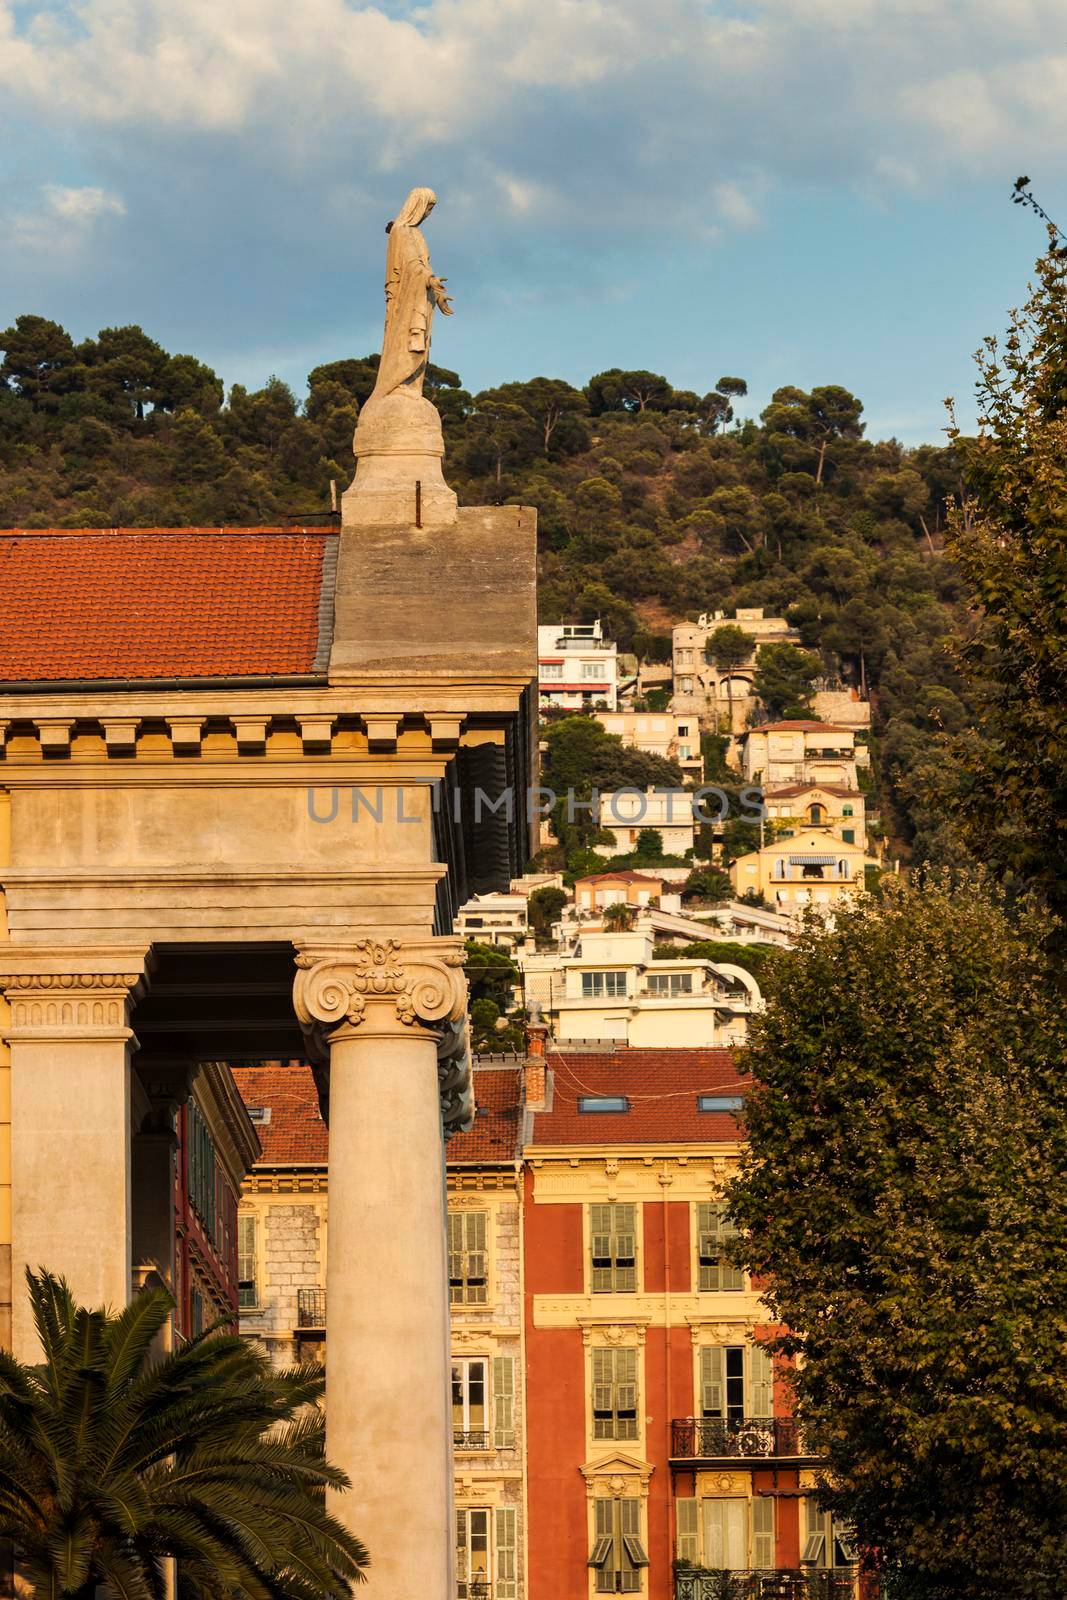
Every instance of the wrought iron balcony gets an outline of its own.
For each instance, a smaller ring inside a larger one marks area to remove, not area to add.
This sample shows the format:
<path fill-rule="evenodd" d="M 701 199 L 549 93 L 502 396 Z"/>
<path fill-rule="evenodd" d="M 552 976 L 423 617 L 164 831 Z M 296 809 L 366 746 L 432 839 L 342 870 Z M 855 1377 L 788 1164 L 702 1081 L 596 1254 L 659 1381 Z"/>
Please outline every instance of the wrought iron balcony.
<path fill-rule="evenodd" d="M 458 1595 L 461 1600 L 492 1600 L 492 1589 L 488 1580 L 481 1579 L 460 1580 L 458 1587 Z"/>
<path fill-rule="evenodd" d="M 462 1450 L 481 1451 L 489 1448 L 489 1434 L 487 1429 L 460 1430 L 456 1429 L 453 1432 L 453 1445 L 456 1450 Z"/>
<path fill-rule="evenodd" d="M 317 1288 L 297 1290 L 297 1329 L 326 1329 L 326 1290 Z"/>
<path fill-rule="evenodd" d="M 828 1570 L 797 1569 L 730 1571 L 691 1567 L 676 1563 L 674 1600 L 853 1600 L 857 1586 L 857 1570 L 851 1567 Z M 865 1579 L 865 1593 L 873 1598 L 877 1591 L 866 1587 L 869 1581 Z"/>
<path fill-rule="evenodd" d="M 789 1418 L 735 1418 L 675 1418 L 672 1423 L 672 1460 L 685 1462 L 748 1458 L 806 1457 L 815 1454 L 803 1437 L 797 1422 Z"/>

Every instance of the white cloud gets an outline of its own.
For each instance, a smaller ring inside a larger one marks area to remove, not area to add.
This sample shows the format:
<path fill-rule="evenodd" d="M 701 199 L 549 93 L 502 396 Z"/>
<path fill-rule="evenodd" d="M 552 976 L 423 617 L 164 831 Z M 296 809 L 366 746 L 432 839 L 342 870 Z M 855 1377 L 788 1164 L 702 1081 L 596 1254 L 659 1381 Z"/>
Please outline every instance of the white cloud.
<path fill-rule="evenodd" d="M 819 0 L 505 0 L 428 0 L 400 15 L 357 0 L 144 0 L 0 0 L 0 93 L 38 140 L 44 127 L 74 134 L 90 157 L 98 149 L 124 191 L 123 164 L 203 162 L 209 191 L 226 169 L 244 166 L 291 195 L 317 188 L 323 208 L 348 184 L 377 196 L 389 173 L 411 183 L 447 177 L 451 215 L 476 219 L 483 205 L 495 203 L 520 227 L 610 228 L 616 238 L 697 216 L 700 196 L 712 195 L 712 215 L 692 225 L 729 231 L 754 226 L 760 186 L 850 183 L 874 199 L 976 176 L 1002 179 L 1007 168 L 1061 166 L 1067 153 L 1067 57 L 1047 50 L 1062 31 L 1063 0 Z"/>
<path fill-rule="evenodd" d="M 127 208 L 119 196 L 96 186 L 68 186 L 51 183 L 41 187 L 32 203 L 9 208 L 4 220 L 9 231 L 21 245 L 30 249 L 52 252 L 67 252 L 80 248 L 95 224 L 105 217 L 123 217 Z"/>

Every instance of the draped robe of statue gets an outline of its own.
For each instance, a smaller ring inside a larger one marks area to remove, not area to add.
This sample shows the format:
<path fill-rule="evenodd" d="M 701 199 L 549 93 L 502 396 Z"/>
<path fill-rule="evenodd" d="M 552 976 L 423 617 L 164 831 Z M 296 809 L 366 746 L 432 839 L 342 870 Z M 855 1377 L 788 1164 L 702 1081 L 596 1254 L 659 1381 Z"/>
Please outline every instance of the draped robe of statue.
<path fill-rule="evenodd" d="M 353 443 L 357 464 L 355 480 L 342 497 L 342 525 L 446 526 L 456 522 L 456 496 L 446 485 L 442 471 L 444 444 L 439 413 L 422 391 L 429 357 L 432 315 L 435 307 L 447 315 L 452 312 L 442 282 L 433 273 L 420 226 L 437 201 L 432 189 L 413 188 L 389 228 L 385 283 L 386 315 L 381 358 L 374 390 L 360 412 Z"/>
<path fill-rule="evenodd" d="M 385 329 L 375 394 L 389 394 L 398 390 L 421 395 L 429 353 L 432 314 L 436 303 L 436 282 L 431 269 L 428 249 L 419 227 L 437 199 L 429 189 L 414 188 L 392 224 L 388 239 L 385 288 L 386 306 Z"/>

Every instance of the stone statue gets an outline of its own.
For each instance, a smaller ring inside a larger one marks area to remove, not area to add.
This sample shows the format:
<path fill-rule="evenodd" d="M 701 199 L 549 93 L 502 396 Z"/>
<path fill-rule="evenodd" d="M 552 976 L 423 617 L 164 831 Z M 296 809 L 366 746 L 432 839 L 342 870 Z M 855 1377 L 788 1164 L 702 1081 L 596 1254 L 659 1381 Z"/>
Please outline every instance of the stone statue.
<path fill-rule="evenodd" d="M 385 290 L 386 314 L 381 360 L 374 394 L 383 396 L 400 390 L 421 395 L 429 356 L 431 321 L 435 306 L 445 315 L 452 315 L 451 305 L 444 288 L 444 281 L 432 273 L 427 247 L 419 226 L 429 215 L 436 203 L 435 193 L 426 187 L 412 190 L 394 220 L 388 226 L 389 241 L 387 251 Z"/>
<path fill-rule="evenodd" d="M 375 388 L 360 412 L 353 443 L 357 463 L 355 480 L 342 497 L 342 525 L 438 527 L 455 523 L 457 503 L 442 474 L 444 443 L 439 413 L 422 391 L 430 352 L 431 325 L 434 308 L 451 316 L 451 305 L 442 280 L 434 275 L 420 226 L 437 202 L 431 188 L 414 187 L 388 228 L 385 293 L 386 311 L 382 352 Z"/>

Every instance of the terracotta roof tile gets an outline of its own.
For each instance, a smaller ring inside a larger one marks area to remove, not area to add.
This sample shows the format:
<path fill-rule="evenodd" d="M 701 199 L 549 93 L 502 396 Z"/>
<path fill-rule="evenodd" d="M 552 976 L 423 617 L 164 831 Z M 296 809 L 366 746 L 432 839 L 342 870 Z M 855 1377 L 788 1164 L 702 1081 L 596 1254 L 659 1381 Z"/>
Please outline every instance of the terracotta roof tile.
<path fill-rule="evenodd" d="M 0 530 L 0 682 L 88 679 L 197 678 L 220 676 L 302 675 L 312 672 L 317 653 L 324 556 L 337 537 L 333 529 L 223 528 L 144 528 L 101 530 Z"/>
<path fill-rule="evenodd" d="M 844 726 L 811 720 L 784 720 L 751 727 L 741 737 L 747 737 L 751 734 L 756 734 L 777 731 L 850 732 L 855 731 Z"/>
<path fill-rule="evenodd" d="M 317 1095 L 310 1067 L 304 1062 L 232 1067 L 234 1079 L 247 1107 L 269 1107 L 270 1121 L 255 1123 L 262 1147 L 261 1165 L 327 1165 L 328 1153 L 328 1129 L 319 1116 Z M 478 1110 L 474 1127 L 469 1133 L 456 1136 L 447 1145 L 448 1164 L 510 1162 L 517 1158 L 519 1121 L 519 1063 L 475 1067 L 475 1091 Z"/>
<path fill-rule="evenodd" d="M 328 1146 L 327 1129 L 319 1114 L 318 1101 L 310 1066 L 301 1062 L 232 1067 L 233 1076 L 246 1107 L 269 1108 L 270 1120 L 255 1123 L 262 1150 L 260 1165 L 326 1165 Z"/>
<path fill-rule="evenodd" d="M 709 1048 L 624 1048 L 603 1052 L 550 1050 L 548 1061 L 553 1073 L 552 1111 L 534 1113 L 532 1136 L 526 1146 L 738 1142 L 743 1135 L 732 1112 L 700 1112 L 697 1108 L 697 1094 L 744 1094 L 748 1081 L 740 1077 L 732 1050 Z M 579 1111 L 579 1098 L 586 1095 L 627 1096 L 631 1107 L 626 1113 L 591 1113 Z"/>
<path fill-rule="evenodd" d="M 662 887 L 664 880 L 660 877 L 630 869 L 621 869 L 615 872 L 609 871 L 592 875 L 575 880 L 575 888 L 585 884 L 594 884 L 607 881 L 622 881 L 630 883 L 648 883 Z"/>

